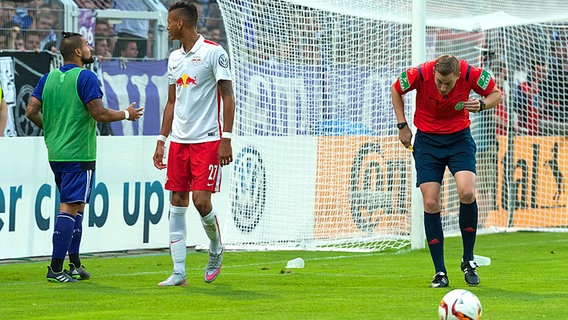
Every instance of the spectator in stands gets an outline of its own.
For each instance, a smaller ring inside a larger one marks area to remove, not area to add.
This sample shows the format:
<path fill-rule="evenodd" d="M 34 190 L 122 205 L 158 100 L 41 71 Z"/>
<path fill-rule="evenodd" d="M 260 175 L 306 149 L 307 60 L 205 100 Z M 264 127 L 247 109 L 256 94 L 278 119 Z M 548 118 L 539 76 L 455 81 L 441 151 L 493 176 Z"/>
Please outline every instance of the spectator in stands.
<path fill-rule="evenodd" d="M 93 1 L 89 0 L 75 0 L 75 2 L 79 8 L 89 9 L 93 9 L 92 10 L 99 8 L 98 7 Z"/>
<path fill-rule="evenodd" d="M 564 39 L 558 34 L 553 35 L 553 41 L 551 41 L 550 53 L 550 67 L 552 71 L 568 70 L 568 49 L 565 42 L 568 39 Z"/>
<path fill-rule="evenodd" d="M 226 50 L 228 49 L 226 44 L 224 40 L 221 39 L 221 32 L 219 28 L 214 28 L 209 30 L 209 39 L 214 42 L 219 44 L 220 45 Z"/>
<path fill-rule="evenodd" d="M 35 20 L 32 29 L 36 30 L 40 37 L 40 42 L 39 47 L 44 48 L 47 43 L 57 40 L 54 30 L 55 30 L 56 20 L 57 20 L 52 10 L 47 8 L 41 8 L 38 12 Z"/>
<path fill-rule="evenodd" d="M 112 56 L 111 52 L 110 52 L 108 43 L 108 39 L 104 37 L 96 37 L 95 40 L 95 55 L 98 57 L 99 61 L 103 62 L 109 60 Z"/>
<path fill-rule="evenodd" d="M 99 0 L 98 2 L 100 10 L 101 9 L 107 9 L 111 8 L 113 4 L 113 0 Z"/>
<path fill-rule="evenodd" d="M 220 28 L 222 23 L 221 13 L 219 7 L 220 6 L 216 3 L 211 3 L 208 5 L 207 16 L 204 25 L 209 29 L 207 30 L 211 30 L 215 28 Z"/>
<path fill-rule="evenodd" d="M 4 98 L 2 87 L 2 82 L 0 78 L 0 137 L 3 137 L 7 122 L 8 116 L 8 109 L 7 104 Z"/>
<path fill-rule="evenodd" d="M 20 28 L 12 22 L 5 23 L 2 29 L 4 31 L 2 32 L 5 36 L 6 41 L 4 50 L 5 49 L 11 50 L 15 50 L 17 49 L 15 43 L 16 39 L 21 37 L 20 36 Z"/>
<path fill-rule="evenodd" d="M 540 126 L 543 134 L 548 135 L 555 135 L 568 136 L 568 92 L 566 88 L 568 85 L 568 55 L 567 40 L 557 35 L 555 41 L 552 42 L 550 63 L 546 80 L 542 87 L 543 91 L 542 118 Z"/>
<path fill-rule="evenodd" d="M 95 1 L 89 0 L 75 0 L 75 2 L 79 8 L 94 9 L 108 9 L 112 7 L 112 0 L 99 0 Z"/>
<path fill-rule="evenodd" d="M 517 113 L 519 120 L 519 126 L 522 133 L 529 135 L 539 135 L 539 122 L 541 117 L 542 99 L 542 91 L 541 86 L 546 78 L 547 68 L 546 62 L 540 61 L 531 61 L 531 69 L 528 74 L 526 81 L 521 82 L 515 89 L 512 98 L 512 110 Z"/>
<path fill-rule="evenodd" d="M 46 1 L 44 0 L 29 0 L 28 3 L 27 7 L 30 9 L 39 9 L 46 4 Z"/>
<path fill-rule="evenodd" d="M 506 102 L 506 98 L 508 94 L 507 89 L 509 87 L 508 82 L 508 72 L 506 67 L 504 63 L 496 62 L 493 68 L 493 76 L 497 87 L 502 89 L 502 100 L 495 108 L 495 127 L 497 136 L 505 135 L 507 134 L 508 120 L 508 116 L 507 111 L 505 106 Z M 512 115 L 516 117 L 516 114 Z M 516 121 L 513 123 L 516 125 Z M 515 127 L 517 126 L 514 126 L 513 131 Z"/>
<path fill-rule="evenodd" d="M 198 13 L 198 17 L 197 26 L 198 28 L 203 27 L 205 27 L 205 19 L 207 15 L 206 15 L 205 11 L 206 11 L 203 4 L 193 2 L 196 8 Z"/>
<path fill-rule="evenodd" d="M 496 87 L 501 88 L 502 99 L 500 103 L 494 108 L 495 112 L 477 113 L 474 119 L 477 123 L 472 131 L 475 135 L 477 148 L 477 177 L 476 181 L 477 191 L 477 199 L 479 211 L 478 227 L 484 226 L 486 220 L 489 213 L 497 208 L 497 197 L 495 193 L 498 179 L 499 157 L 498 159 L 499 136 L 507 135 L 508 117 L 505 107 L 505 96 L 508 88 L 507 79 L 507 68 L 504 64 L 492 57 L 483 61 L 483 65 L 490 66 L 493 72 L 493 77 Z"/>
<path fill-rule="evenodd" d="M 21 51 L 25 51 L 26 49 L 25 50 L 24 40 L 21 34 L 19 32 L 14 39 L 14 50 Z"/>
<path fill-rule="evenodd" d="M 102 99 L 103 95 L 96 76 L 92 71 L 83 69 L 84 65 L 93 63 L 92 50 L 84 37 L 77 33 L 65 32 L 59 48 L 64 60 L 64 65 L 42 76 L 33 92 L 26 109 L 26 117 L 43 130 L 45 143 L 48 151 L 47 156 L 54 175 L 57 188 L 60 192 L 59 199 L 59 211 L 53 231 L 52 242 L 53 248 L 50 263 L 46 277 L 49 282 L 66 283 L 90 279 L 90 274 L 82 265 L 79 253 L 82 236 L 82 223 L 85 206 L 90 201 L 90 193 L 94 178 L 96 157 L 96 122 L 133 121 L 141 117 L 143 108 L 134 108 L 135 103 L 130 104 L 125 110 L 114 110 L 104 107 Z M 63 266 L 67 253 L 69 257 L 69 271 L 64 273 Z"/>
<path fill-rule="evenodd" d="M 121 58 L 132 59 L 137 59 L 139 56 L 139 51 L 137 46 L 138 42 L 134 40 L 126 40 L 125 42 L 124 40 L 124 45 L 120 51 L 120 56 Z"/>
<path fill-rule="evenodd" d="M 25 50 L 38 52 L 42 50 L 40 45 L 41 39 L 38 33 L 31 31 L 27 30 L 24 34 L 24 46 Z"/>
<path fill-rule="evenodd" d="M 99 37 L 108 37 L 113 36 L 114 32 L 111 26 L 108 21 L 109 20 L 103 19 L 97 19 L 96 22 L 95 31 L 95 35 Z"/>
<path fill-rule="evenodd" d="M 46 2 L 42 0 L 29 0 L 27 4 L 27 14 L 31 19 L 32 24 L 27 28 L 32 28 L 34 20 L 35 20 L 38 12 L 42 7 L 46 8 L 47 6 Z"/>
<path fill-rule="evenodd" d="M 95 29 L 95 37 L 103 38 L 107 39 L 109 53 L 112 55 L 116 44 L 117 38 L 114 34 L 114 29 L 112 25 L 105 19 L 97 19 Z"/>
<path fill-rule="evenodd" d="M 204 26 L 200 27 L 198 27 L 198 33 L 202 35 L 204 38 L 209 39 L 210 37 L 208 29 Z"/>
<path fill-rule="evenodd" d="M 178 1 L 176 0 L 161 0 L 162 3 L 166 8 L 167 9 L 174 3 Z"/>
<path fill-rule="evenodd" d="M 115 25 L 115 32 L 117 33 L 118 39 L 117 43 L 114 49 L 113 56 L 119 56 L 127 41 L 135 40 L 137 43 L 138 54 L 137 58 L 144 58 L 146 55 L 146 44 L 148 40 L 149 22 L 147 19 L 122 19 L 122 23 Z M 147 7 L 143 0 L 115 0 L 113 8 L 126 11 L 147 11 Z"/>
<path fill-rule="evenodd" d="M 29 3 L 22 6 L 18 6 L 15 13 L 12 18 L 14 22 L 18 24 L 18 26 L 22 28 L 23 29 L 28 29 L 30 28 L 32 24 L 34 19 L 33 15 L 30 14 L 28 10 L 30 3 Z"/>
<path fill-rule="evenodd" d="M 150 28 L 148 32 L 148 40 L 146 44 L 146 54 L 144 58 L 148 59 L 152 59 L 154 56 L 154 33 L 153 28 Z"/>
<path fill-rule="evenodd" d="M 16 5 L 15 1 L 4 1 L 0 2 L 0 17 L 1 21 L 5 23 L 11 21 L 13 21 L 16 11 Z"/>

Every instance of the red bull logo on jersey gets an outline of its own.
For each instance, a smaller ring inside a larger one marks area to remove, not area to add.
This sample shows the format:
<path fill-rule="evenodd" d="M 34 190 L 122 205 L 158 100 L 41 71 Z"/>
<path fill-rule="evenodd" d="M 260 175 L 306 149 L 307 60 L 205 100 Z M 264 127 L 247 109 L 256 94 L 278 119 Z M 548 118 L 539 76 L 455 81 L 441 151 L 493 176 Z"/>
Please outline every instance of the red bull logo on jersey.
<path fill-rule="evenodd" d="M 192 84 L 196 86 L 198 85 L 196 81 L 196 78 L 192 78 L 187 75 L 188 74 L 184 74 L 176 81 L 176 85 L 184 88 L 188 86 L 190 84 Z"/>

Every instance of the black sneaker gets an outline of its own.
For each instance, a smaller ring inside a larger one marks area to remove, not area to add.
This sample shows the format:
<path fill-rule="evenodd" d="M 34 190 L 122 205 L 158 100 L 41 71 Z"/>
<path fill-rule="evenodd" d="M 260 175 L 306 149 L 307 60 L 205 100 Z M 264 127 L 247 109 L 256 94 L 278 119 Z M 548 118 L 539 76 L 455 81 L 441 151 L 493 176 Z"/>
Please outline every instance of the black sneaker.
<path fill-rule="evenodd" d="M 50 265 L 49 267 L 48 265 L 48 270 L 47 275 L 46 277 L 49 282 L 60 283 L 74 282 L 78 282 L 78 280 L 74 279 L 70 276 L 68 274 L 66 271 L 57 272 L 57 273 L 52 270 Z"/>
<path fill-rule="evenodd" d="M 70 270 L 68 271 L 65 270 L 66 273 L 73 278 L 79 280 L 86 280 L 90 279 L 90 273 L 85 269 L 84 265 L 78 268 L 72 263 L 70 263 L 69 266 Z"/>
<path fill-rule="evenodd" d="M 432 282 L 429 287 L 432 288 L 443 288 L 449 286 L 449 281 L 447 275 L 443 272 L 438 272 L 433 276 L 432 280 L 433 278 Z"/>
<path fill-rule="evenodd" d="M 476 271 L 477 266 L 479 265 L 474 261 L 472 260 L 468 262 L 464 262 L 462 259 L 461 265 L 461 269 L 464 273 L 465 282 L 470 286 L 477 286 L 480 282 L 479 276 L 478 275 Z"/>

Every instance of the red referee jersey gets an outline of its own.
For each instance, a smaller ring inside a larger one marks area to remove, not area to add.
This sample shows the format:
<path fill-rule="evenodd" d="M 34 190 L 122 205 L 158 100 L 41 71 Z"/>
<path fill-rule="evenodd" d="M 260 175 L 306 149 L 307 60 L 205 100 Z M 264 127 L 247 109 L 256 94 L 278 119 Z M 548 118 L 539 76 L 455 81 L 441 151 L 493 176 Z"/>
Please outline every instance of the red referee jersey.
<path fill-rule="evenodd" d="M 394 84 L 395 88 L 399 94 L 404 94 L 416 88 L 416 110 L 414 116 L 414 124 L 420 131 L 429 133 L 446 134 L 460 131 L 470 126 L 469 113 L 461 104 L 469 99 L 471 90 L 484 97 L 490 94 L 495 87 L 495 83 L 490 74 L 485 70 L 471 66 L 467 61 L 460 60 L 461 72 L 454 88 L 447 95 L 442 96 L 436 88 L 434 70 L 435 60 L 424 63 L 418 67 L 411 68 L 403 72 Z"/>

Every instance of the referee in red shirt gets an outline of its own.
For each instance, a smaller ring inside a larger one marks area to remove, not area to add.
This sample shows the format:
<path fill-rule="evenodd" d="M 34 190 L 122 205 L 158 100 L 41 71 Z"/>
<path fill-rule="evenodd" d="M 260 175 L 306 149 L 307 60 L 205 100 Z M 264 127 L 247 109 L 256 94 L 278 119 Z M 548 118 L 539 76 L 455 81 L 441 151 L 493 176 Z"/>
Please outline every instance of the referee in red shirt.
<path fill-rule="evenodd" d="M 467 285 L 476 286 L 480 281 L 476 269 L 477 265 L 474 260 L 474 247 L 476 236 L 478 217 L 475 186 L 476 170 L 476 146 L 470 131 L 469 112 L 480 112 L 495 107 L 501 100 L 501 93 L 488 71 L 471 66 L 467 61 L 459 60 L 451 55 L 442 55 L 436 59 L 404 71 L 391 88 L 392 101 L 398 124 L 400 142 L 407 148 L 411 146 L 412 133 L 405 117 L 403 95 L 416 89 L 416 108 L 414 116 L 414 124 L 417 129 L 413 149 L 413 153 L 417 174 L 417 185 L 420 189 L 423 197 L 425 233 L 431 255 L 436 271 L 430 287 L 435 288 L 447 287 L 449 283 L 445 266 L 443 249 L 444 237 L 440 214 L 441 208 L 441 185 L 446 166 L 448 167 L 455 179 L 460 201 L 459 222 L 463 245 L 463 254 L 461 266 Z M 479 99 L 470 97 L 471 90 L 485 98 Z"/>

